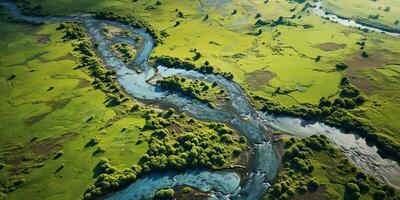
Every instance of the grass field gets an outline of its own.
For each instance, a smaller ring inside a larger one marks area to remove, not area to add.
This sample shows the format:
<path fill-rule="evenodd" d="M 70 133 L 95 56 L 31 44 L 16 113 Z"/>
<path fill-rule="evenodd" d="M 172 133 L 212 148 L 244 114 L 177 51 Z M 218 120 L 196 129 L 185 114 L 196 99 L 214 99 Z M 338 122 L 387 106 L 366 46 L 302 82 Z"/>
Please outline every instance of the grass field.
<path fill-rule="evenodd" d="M 239 83 L 249 96 L 258 95 L 286 106 L 308 104 L 317 105 L 322 96 L 332 100 L 339 95 L 341 77 L 348 77 L 367 99 L 366 103 L 350 112 L 358 116 L 369 119 L 381 134 L 400 144 L 400 124 L 396 123 L 400 114 L 400 47 L 400 38 L 376 33 L 368 33 L 331 23 L 307 12 L 300 12 L 304 5 L 282 0 L 270 1 L 266 4 L 262 1 L 216 1 L 187 1 L 163 0 L 161 5 L 156 5 L 156 0 L 142 1 L 121 0 L 117 1 L 103 0 L 62 0 L 58 1 L 44 0 L 30 0 L 33 4 L 41 5 L 43 12 L 53 15 L 66 15 L 81 12 L 112 11 L 119 15 L 132 15 L 150 22 L 157 31 L 167 33 L 162 43 L 155 48 L 152 56 L 166 55 L 192 61 L 199 65 L 207 61 L 218 70 L 233 73 L 235 82 Z M 71 44 L 60 41 L 62 33 L 55 31 L 57 24 L 37 26 L 7 22 L 3 20 L 0 24 L 0 67 L 1 82 L 0 113 L 8 113 L 0 116 L 2 157 L 1 162 L 7 165 L 1 172 L 0 179 L 12 173 L 6 158 L 21 157 L 32 152 L 39 152 L 38 156 L 47 157 L 58 151 L 64 151 L 62 157 L 55 160 L 48 158 L 43 161 L 27 161 L 28 168 L 41 163 L 46 164 L 24 176 L 26 180 L 25 185 L 9 195 L 13 199 L 25 199 L 34 192 L 40 198 L 58 199 L 62 197 L 73 199 L 83 194 L 83 186 L 93 183 L 92 170 L 101 157 L 108 157 L 116 166 L 125 167 L 137 162 L 141 155 L 146 152 L 146 144 L 135 145 L 140 131 L 145 122 L 140 114 L 119 118 L 111 126 L 99 131 L 110 120 L 119 115 L 119 111 L 104 106 L 105 93 L 91 88 L 92 79 L 82 71 L 72 69 L 77 65 L 73 58 Z M 324 0 L 323 5 L 328 11 L 342 16 L 367 18 L 371 15 L 380 14 L 379 18 L 373 21 L 396 28 L 400 26 L 394 24 L 398 17 L 400 6 L 397 0 L 362 1 Z M 289 20 L 298 26 L 279 25 L 274 27 L 253 27 L 257 20 L 276 20 L 281 16 L 290 18 L 293 14 L 297 17 Z M 50 137 L 63 145 L 45 152 L 31 149 Z M 100 156 L 92 155 L 97 147 L 85 148 L 85 144 L 94 136 L 100 139 L 99 146 L 107 151 Z M 350 67 L 340 72 L 335 69 L 335 65 L 344 62 Z M 62 187 L 51 183 L 61 180 L 67 183 Z M 201 53 L 201 58 L 194 60 L 194 50 Z M 18 149 L 18 156 L 8 156 L 14 149 Z M 59 172 L 54 173 L 62 163 L 66 167 Z M 367 41 L 363 49 L 356 42 Z M 367 59 L 360 56 L 364 51 L 370 55 Z M 286 92 L 282 94 L 276 94 L 277 87 Z M 388 12 L 384 10 L 389 4 L 391 8 Z"/>
<path fill-rule="evenodd" d="M 39 199 L 77 199 L 82 195 L 86 187 L 93 182 L 93 169 L 102 157 L 108 157 L 116 166 L 126 167 L 138 162 L 140 157 L 147 151 L 146 142 L 136 145 L 140 127 L 146 122 L 141 114 L 124 117 L 113 122 L 112 119 L 117 116 L 117 112 L 105 106 L 105 94 L 99 90 L 94 90 L 91 85 L 93 79 L 80 70 L 74 70 L 76 64 L 71 54 L 72 50 L 71 44 L 61 41 L 62 32 L 54 30 L 59 25 L 34 26 L 2 21 L 0 22 L 1 48 L 0 70 L 1 80 L 0 89 L 1 93 L 0 122 L 1 131 L 0 140 L 0 162 L 6 166 L 1 171 L 0 180 L 14 176 L 23 176 L 25 180 L 24 186 L 7 195 L 12 199 L 29 199 L 33 195 Z M 84 147 L 94 136 L 101 142 L 95 147 Z M 60 151 L 64 153 L 59 159 L 53 159 L 55 153 Z M 100 155 L 95 153 L 98 146 L 106 151 Z M 114 123 L 100 131 L 110 120 Z M 16 76 L 12 80 L 8 80 L 12 73 Z M 60 165 L 66 166 L 61 170 L 56 172 Z M 31 172 L 26 175 L 22 172 Z M 121 132 L 124 127 L 126 131 Z"/>

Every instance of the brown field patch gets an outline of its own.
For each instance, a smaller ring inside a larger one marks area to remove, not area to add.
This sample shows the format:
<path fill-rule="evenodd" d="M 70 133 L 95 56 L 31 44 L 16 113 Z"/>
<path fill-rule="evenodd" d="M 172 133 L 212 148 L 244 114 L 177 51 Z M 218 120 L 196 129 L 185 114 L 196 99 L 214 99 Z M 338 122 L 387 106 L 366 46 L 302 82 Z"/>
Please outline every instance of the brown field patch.
<path fill-rule="evenodd" d="M 318 48 L 324 51 L 333 51 L 341 49 L 343 49 L 348 45 L 344 44 L 339 44 L 331 42 L 326 42 L 328 43 L 322 43 L 312 46 Z"/>
<path fill-rule="evenodd" d="M 39 122 L 45 118 L 48 115 L 57 110 L 60 110 L 64 108 L 70 101 L 70 99 L 63 99 L 59 100 L 45 103 L 50 107 L 51 107 L 51 110 L 48 112 L 36 115 L 30 117 L 25 120 L 24 123 L 27 126 L 31 126 Z"/>
<path fill-rule="evenodd" d="M 17 174 L 29 172 L 33 168 L 35 168 L 43 166 L 42 162 L 48 159 L 60 149 L 63 145 L 69 141 L 79 133 L 76 132 L 67 132 L 57 137 L 53 137 L 47 138 L 37 142 L 32 142 L 26 145 L 11 145 L 2 149 L 2 153 L 0 159 L 7 164 L 12 165 L 11 174 L 15 175 Z"/>
<path fill-rule="evenodd" d="M 247 78 L 246 78 L 251 88 L 255 89 L 253 90 L 258 90 L 260 89 L 272 79 L 276 76 L 275 74 L 267 70 L 257 70 L 253 72 L 247 74 Z"/>
<path fill-rule="evenodd" d="M 383 56 L 379 53 L 371 53 L 370 52 L 369 57 L 366 58 L 362 57 L 361 53 L 356 53 L 346 59 L 345 62 L 349 67 L 382 67 L 385 65 L 386 61 L 385 61 Z"/>
<path fill-rule="evenodd" d="M 369 95 L 373 94 L 373 91 L 377 90 L 378 88 L 376 84 L 374 84 L 374 82 L 367 77 L 360 75 L 355 75 L 352 73 L 348 73 L 347 72 L 346 77 L 350 79 L 351 84 L 352 84 L 362 91 L 364 94 Z"/>
<path fill-rule="evenodd" d="M 92 84 L 91 83 L 89 80 L 84 79 L 80 79 L 78 85 L 74 88 L 76 89 L 80 89 L 88 87 Z"/>
<path fill-rule="evenodd" d="M 49 40 L 49 35 L 40 35 L 36 36 L 36 39 L 38 43 L 47 43 L 50 39 Z"/>
<path fill-rule="evenodd" d="M 350 79 L 351 83 L 359 89 L 366 95 L 371 95 L 375 91 L 379 89 L 379 83 L 373 77 L 380 75 L 376 73 L 366 75 L 368 68 L 379 68 L 384 67 L 387 62 L 384 57 L 381 53 L 374 52 L 369 54 L 369 57 L 365 58 L 361 56 L 361 53 L 357 53 L 350 56 L 344 61 L 349 67 L 345 74 L 346 77 Z"/>

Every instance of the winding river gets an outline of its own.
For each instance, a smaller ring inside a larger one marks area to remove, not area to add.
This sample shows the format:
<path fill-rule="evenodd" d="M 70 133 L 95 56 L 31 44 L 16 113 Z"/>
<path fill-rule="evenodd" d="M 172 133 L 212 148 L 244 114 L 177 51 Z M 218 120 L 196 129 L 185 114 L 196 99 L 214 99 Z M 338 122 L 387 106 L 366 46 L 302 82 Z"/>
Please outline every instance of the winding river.
<path fill-rule="evenodd" d="M 270 134 L 274 129 L 284 131 L 297 136 L 304 137 L 314 134 L 324 134 L 356 164 L 367 172 L 376 176 L 382 180 L 395 186 L 399 186 L 400 184 L 396 179 L 400 174 L 400 167 L 395 161 L 384 159 L 377 153 L 377 149 L 366 144 L 365 140 L 354 134 L 347 134 L 339 130 L 320 123 L 304 121 L 300 119 L 285 117 L 277 117 L 256 111 L 250 104 L 240 86 L 217 75 L 206 75 L 193 71 L 188 71 L 181 69 L 173 69 L 160 66 L 150 66 L 147 61 L 154 47 L 154 40 L 147 32 L 117 22 L 95 19 L 89 15 L 80 15 L 64 17 L 35 17 L 22 15 L 17 7 L 8 1 L 0 0 L 0 5 L 8 9 L 10 13 L 14 18 L 37 23 L 46 23 L 70 21 L 80 22 L 85 26 L 94 44 L 97 44 L 96 50 L 107 66 L 116 70 L 119 84 L 132 96 L 147 103 L 160 104 L 177 108 L 195 118 L 201 120 L 227 123 L 242 133 L 247 138 L 254 153 L 249 171 L 243 179 L 235 172 L 227 171 L 215 171 L 204 169 L 194 169 L 181 172 L 170 171 L 145 175 L 124 189 L 107 198 L 111 200 L 128 199 L 145 199 L 153 196 L 158 189 L 187 185 L 211 194 L 211 199 L 242 199 L 247 200 L 262 199 L 269 184 L 273 182 L 280 164 L 280 158 L 273 146 L 269 141 Z M 229 109 L 223 108 L 212 109 L 202 102 L 177 94 L 164 91 L 151 82 L 165 76 L 169 76 L 178 74 L 187 78 L 203 80 L 211 82 L 217 81 L 228 93 L 231 99 Z M 142 67 L 143 73 L 137 73 L 115 56 L 110 49 L 112 43 L 122 41 L 138 48 L 138 54 L 132 64 Z M 108 39 L 103 32 L 103 25 L 113 26 L 128 31 L 133 35 L 137 35 L 143 38 L 143 44 L 138 47 L 134 38 L 126 37 Z"/>

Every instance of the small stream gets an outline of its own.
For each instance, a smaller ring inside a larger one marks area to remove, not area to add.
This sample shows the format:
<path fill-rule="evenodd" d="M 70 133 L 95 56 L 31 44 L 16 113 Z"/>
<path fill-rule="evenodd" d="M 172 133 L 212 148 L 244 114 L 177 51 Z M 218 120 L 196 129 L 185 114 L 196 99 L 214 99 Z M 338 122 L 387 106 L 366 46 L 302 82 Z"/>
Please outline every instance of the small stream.
<path fill-rule="evenodd" d="M 211 194 L 211 199 L 240 199 L 247 200 L 262 199 L 269 184 L 273 182 L 280 164 L 280 158 L 268 138 L 273 129 L 281 130 L 297 136 L 304 137 L 314 134 L 326 134 L 335 146 L 339 148 L 358 166 L 366 171 L 395 186 L 399 186 L 400 184 L 396 179 L 400 174 L 400 167 L 395 161 L 384 159 L 377 153 L 377 149 L 366 144 L 365 140 L 354 134 L 347 134 L 339 130 L 320 123 L 311 123 L 300 119 L 285 117 L 278 117 L 256 111 L 250 104 L 240 86 L 217 75 L 206 75 L 193 71 L 188 71 L 181 69 L 173 69 L 160 66 L 150 66 L 147 61 L 154 47 L 154 39 L 146 32 L 121 23 L 111 21 L 94 19 L 89 15 L 80 15 L 64 17 L 34 17 L 22 15 L 16 6 L 8 1 L 0 0 L 0 4 L 8 9 L 13 17 L 31 22 L 44 23 L 71 21 L 79 22 L 84 25 L 92 39 L 93 43 L 98 45 L 96 50 L 107 66 L 116 70 L 119 84 L 132 96 L 148 103 L 168 105 L 178 108 L 192 117 L 202 120 L 226 123 L 241 132 L 247 139 L 254 152 L 252 165 L 243 180 L 236 172 L 226 171 L 216 171 L 205 169 L 192 169 L 179 172 L 171 171 L 146 175 L 122 190 L 107 198 L 112 200 L 127 199 L 146 199 L 154 196 L 155 192 L 160 189 L 187 185 Z M 178 74 L 186 78 L 204 80 L 210 82 L 217 81 L 228 93 L 231 99 L 229 109 L 223 108 L 212 109 L 205 104 L 197 100 L 188 98 L 179 94 L 161 90 L 158 86 L 150 84 L 148 80 L 154 81 L 165 76 L 177 75 Z M 107 39 L 102 28 L 104 24 L 117 27 L 143 38 L 143 44 L 138 51 L 137 58 L 131 63 L 142 68 L 143 73 L 137 73 L 126 65 L 111 52 L 110 47 L 114 42 L 123 41 L 133 46 L 137 43 L 134 38 L 126 37 Z"/>

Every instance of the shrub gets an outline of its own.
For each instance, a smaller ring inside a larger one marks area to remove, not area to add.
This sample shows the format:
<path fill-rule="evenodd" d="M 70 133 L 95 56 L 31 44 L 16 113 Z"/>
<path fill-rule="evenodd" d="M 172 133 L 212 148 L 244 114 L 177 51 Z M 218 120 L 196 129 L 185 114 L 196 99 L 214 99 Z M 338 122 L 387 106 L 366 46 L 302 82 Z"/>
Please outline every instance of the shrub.
<path fill-rule="evenodd" d="M 319 182 L 315 181 L 317 180 L 312 179 L 308 182 L 307 187 L 308 192 L 314 192 L 318 189 L 320 185 Z"/>
<path fill-rule="evenodd" d="M 164 189 L 157 191 L 153 199 L 156 200 L 172 200 L 174 195 L 174 190 L 172 189 Z"/>
<path fill-rule="evenodd" d="M 61 157 L 64 153 L 63 151 L 58 151 L 55 155 L 53 159 L 55 160 Z"/>
<path fill-rule="evenodd" d="M 338 63 L 340 64 L 336 64 L 336 70 L 338 71 L 342 71 L 348 68 L 348 65 L 344 63 Z"/>
<path fill-rule="evenodd" d="M 381 190 L 378 190 L 374 192 L 373 196 L 374 200 L 382 200 L 386 199 L 386 194 L 385 192 Z"/>

